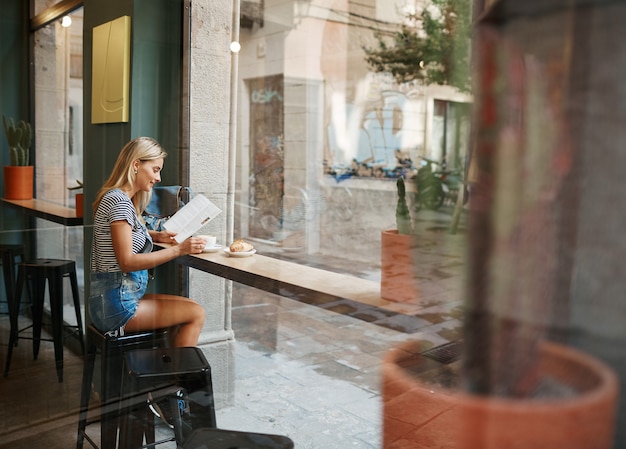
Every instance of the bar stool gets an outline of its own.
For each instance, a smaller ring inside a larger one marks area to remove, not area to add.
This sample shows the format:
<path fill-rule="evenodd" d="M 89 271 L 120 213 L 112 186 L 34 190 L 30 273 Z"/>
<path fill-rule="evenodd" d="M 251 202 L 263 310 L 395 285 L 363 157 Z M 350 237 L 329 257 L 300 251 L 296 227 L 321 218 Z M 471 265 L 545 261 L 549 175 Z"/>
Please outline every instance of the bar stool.
<path fill-rule="evenodd" d="M 125 358 L 128 375 L 125 379 L 124 396 L 131 401 L 121 409 L 121 415 L 124 417 L 120 431 L 120 448 L 141 448 L 144 429 L 154 428 L 154 417 L 148 410 L 147 404 L 148 394 L 155 402 L 164 399 L 168 401 L 172 415 L 172 424 L 174 431 L 174 437 L 160 442 L 175 440 L 180 445 L 195 428 L 216 428 L 216 419 L 211 372 L 211 368 L 201 349 L 194 347 L 177 347 L 148 350 L 135 350 L 126 352 Z M 154 440 L 150 441 L 145 442 L 154 444 Z M 184 404 L 183 410 L 179 407 Z"/>
<path fill-rule="evenodd" d="M 201 428 L 193 431 L 191 434 L 180 447 L 182 449 L 235 449 L 239 448 L 254 449 L 294 449 L 294 442 L 286 436 L 280 435 L 228 430 L 223 429 L 205 428 Z"/>
<path fill-rule="evenodd" d="M 11 309 L 13 304 L 15 291 L 16 280 L 15 276 L 16 270 L 16 264 L 24 261 L 24 246 L 20 244 L 4 244 L 0 244 L 0 261 L 3 267 L 3 274 L 6 294 L 7 312 L 10 317 L 11 315 Z M 19 262 L 15 262 L 17 258 L 19 258 Z"/>
<path fill-rule="evenodd" d="M 38 357 L 40 345 L 46 280 L 48 281 L 52 330 L 53 339 L 42 339 L 46 341 L 53 341 L 55 356 L 57 375 L 59 382 L 63 382 L 63 327 L 73 329 L 79 338 L 83 355 L 85 350 L 84 344 L 82 320 L 75 262 L 70 260 L 48 259 L 36 259 L 32 261 L 23 262 L 18 265 L 18 272 L 17 285 L 10 313 L 11 328 L 4 376 L 8 377 L 13 348 L 16 344 L 18 339 L 32 339 L 34 360 Z M 63 325 L 63 280 L 67 276 L 70 280 L 77 325 Z M 28 290 L 32 306 L 32 325 L 18 330 L 18 319 L 22 293 L 25 283 Z M 32 327 L 32 337 L 20 337 L 20 333 Z"/>
<path fill-rule="evenodd" d="M 124 353 L 131 350 L 165 347 L 170 343 L 167 329 L 151 331 L 132 333 L 121 336 L 106 335 L 90 324 L 86 331 L 87 350 L 84 364 L 80 404 L 77 440 L 77 449 L 82 449 L 85 439 L 95 448 L 99 447 L 86 433 L 87 426 L 99 422 L 101 426 L 101 449 L 115 449 L 117 445 L 117 434 L 119 426 L 119 404 L 122 397 L 122 379 L 124 375 Z M 88 416 L 95 363 L 98 354 L 100 354 L 100 376 L 101 386 L 99 391 L 100 399 L 100 415 L 96 418 L 88 421 Z M 146 440 L 154 443 L 154 428 L 146 430 Z"/>

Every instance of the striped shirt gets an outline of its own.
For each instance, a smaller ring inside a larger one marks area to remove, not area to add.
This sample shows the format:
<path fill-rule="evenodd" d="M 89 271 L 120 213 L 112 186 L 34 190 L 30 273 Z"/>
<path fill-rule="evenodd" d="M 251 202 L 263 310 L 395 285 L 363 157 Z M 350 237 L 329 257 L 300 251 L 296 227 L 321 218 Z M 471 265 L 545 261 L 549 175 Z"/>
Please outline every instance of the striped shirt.
<path fill-rule="evenodd" d="M 106 193 L 102 198 L 94 217 L 91 268 L 91 272 L 110 272 L 121 271 L 119 264 L 115 256 L 111 235 L 111 222 L 125 220 L 132 228 L 132 238 L 133 254 L 141 253 L 150 238 L 146 229 L 137 216 L 133 203 L 127 195 L 119 189 L 113 189 Z"/>

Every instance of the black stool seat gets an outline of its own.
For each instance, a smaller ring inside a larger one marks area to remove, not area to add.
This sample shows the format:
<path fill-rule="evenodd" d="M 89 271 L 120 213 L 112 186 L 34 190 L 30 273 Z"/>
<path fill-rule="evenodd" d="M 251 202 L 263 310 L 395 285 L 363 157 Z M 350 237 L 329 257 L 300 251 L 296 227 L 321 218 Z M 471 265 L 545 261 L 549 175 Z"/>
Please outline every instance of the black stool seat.
<path fill-rule="evenodd" d="M 86 333 L 86 354 L 83 371 L 77 441 L 77 449 L 83 449 L 84 439 L 97 449 L 96 443 L 86 434 L 87 426 L 100 421 L 101 438 L 100 449 L 115 449 L 117 445 L 117 436 L 119 425 L 119 410 L 122 397 L 122 379 L 125 374 L 124 365 L 124 352 L 139 349 L 150 349 L 169 346 L 169 335 L 167 329 L 132 333 L 116 337 L 105 334 L 92 325 L 88 325 Z M 100 354 L 100 387 L 98 392 L 100 399 L 100 414 L 91 421 L 88 421 L 88 416 L 94 371 L 97 354 Z M 146 440 L 154 443 L 154 428 L 146 430 Z"/>
<path fill-rule="evenodd" d="M 8 244 L 2 243 L 0 246 L 0 261 L 3 267 L 3 275 L 5 288 L 7 308 L 7 312 L 11 317 L 11 311 L 14 301 L 16 278 L 15 279 L 16 271 L 16 259 L 19 258 L 19 262 L 24 262 L 24 246 L 21 244 Z"/>
<path fill-rule="evenodd" d="M 181 449 L 205 449 L 207 448 L 216 449 L 294 449 L 294 442 L 286 436 L 278 435 L 210 428 L 202 428 L 194 430 L 181 446 Z"/>
<path fill-rule="evenodd" d="M 85 349 L 84 345 L 82 319 L 75 262 L 70 260 L 50 259 L 36 259 L 31 261 L 23 262 L 18 265 L 18 273 L 16 291 L 10 309 L 10 318 L 11 326 L 7 357 L 4 376 L 8 377 L 13 348 L 19 338 L 32 339 L 34 360 L 38 357 L 40 345 L 46 280 L 48 281 L 49 291 L 51 320 L 57 375 L 59 382 L 63 382 L 63 331 L 64 327 L 73 329 L 79 338 L 83 354 Z M 63 318 L 63 280 L 66 276 L 70 280 L 77 325 L 75 326 L 64 325 Z M 27 286 L 32 306 L 32 325 L 22 329 L 18 329 L 18 319 L 22 293 L 25 283 Z M 23 337 L 18 335 L 23 331 L 32 327 L 32 337 Z"/>
<path fill-rule="evenodd" d="M 125 390 L 125 396 L 138 398 L 131 407 L 127 407 L 122 413 L 126 419 L 119 439 L 125 443 L 122 447 L 135 448 L 141 446 L 141 429 L 154 426 L 154 418 L 147 410 L 145 394 L 149 393 L 156 402 L 163 397 L 170 405 L 174 430 L 174 438 L 179 445 L 194 428 L 216 427 L 215 407 L 210 366 L 201 349 L 194 347 L 178 347 L 149 350 L 137 350 L 126 352 L 125 357 L 128 374 Z"/>

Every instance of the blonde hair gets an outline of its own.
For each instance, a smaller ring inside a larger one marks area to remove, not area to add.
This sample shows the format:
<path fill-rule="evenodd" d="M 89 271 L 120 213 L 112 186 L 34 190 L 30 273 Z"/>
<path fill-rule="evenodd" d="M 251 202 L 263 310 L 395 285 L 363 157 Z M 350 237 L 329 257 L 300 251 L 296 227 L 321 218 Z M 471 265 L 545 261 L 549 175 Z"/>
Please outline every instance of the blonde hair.
<path fill-rule="evenodd" d="M 121 151 L 110 175 L 98 192 L 92 206 L 92 210 L 94 215 L 104 194 L 111 190 L 116 189 L 128 190 L 132 188 L 136 175 L 133 166 L 134 162 L 138 160 L 142 162 L 150 161 L 166 157 L 167 154 L 156 140 L 149 137 L 137 137 L 126 144 Z M 138 191 L 131 199 L 139 217 L 149 202 L 151 197 L 152 192 Z"/>

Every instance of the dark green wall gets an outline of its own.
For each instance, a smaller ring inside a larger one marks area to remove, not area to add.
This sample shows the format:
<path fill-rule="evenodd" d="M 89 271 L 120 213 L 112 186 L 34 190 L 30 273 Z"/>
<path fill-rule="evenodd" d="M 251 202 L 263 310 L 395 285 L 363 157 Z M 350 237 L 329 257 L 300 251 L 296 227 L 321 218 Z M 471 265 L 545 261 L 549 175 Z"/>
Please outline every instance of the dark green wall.
<path fill-rule="evenodd" d="M 0 0 L 0 115 L 4 115 L 17 121 L 21 119 L 32 122 L 29 112 L 30 99 L 29 94 L 28 18 L 28 2 L 21 0 Z M 3 232 L 0 236 L 0 242 L 11 242 L 21 239 L 20 233 L 7 233 L 8 230 L 25 228 L 25 217 L 14 210 L 2 207 L 0 215 L 0 228 Z M 8 165 L 9 161 L 8 145 L 2 128 L 0 139 L 0 166 Z M 0 182 L 1 195 L 4 196 L 4 183 L 3 178 Z"/>
<path fill-rule="evenodd" d="M 163 183 L 177 184 L 178 164 L 177 150 L 179 131 L 179 120 L 181 57 L 181 2 L 177 0 L 135 0 L 135 7 L 133 43 L 132 96 L 132 128 L 135 135 L 147 134 L 155 136 L 162 144 L 170 156 L 165 162 L 163 174 Z"/>
<path fill-rule="evenodd" d="M 29 121 L 28 60 L 28 3 L 21 0 L 1 0 L 0 5 L 0 113 L 18 120 L 23 119 Z M 8 146 L 2 130 L 2 138 L 0 144 L 2 165 L 9 163 Z"/>
<path fill-rule="evenodd" d="M 85 225 L 85 260 L 90 260 L 91 234 L 88 227 L 93 223 L 91 205 L 96 193 L 110 173 L 119 152 L 126 142 L 138 136 L 149 136 L 159 140 L 168 154 L 162 175 L 162 184 L 179 184 L 178 144 L 180 120 L 179 105 L 180 101 L 181 33 L 182 0 L 136 0 L 132 2 L 125 0 L 85 0 L 84 5 L 84 131 Z M 131 52 L 130 116 L 129 123 L 91 124 L 92 30 L 95 27 L 124 15 L 131 16 Z M 157 281 L 151 283 L 151 290 L 157 289 L 163 292 L 179 292 L 180 283 L 173 281 L 179 277 L 171 263 L 157 270 Z"/>

